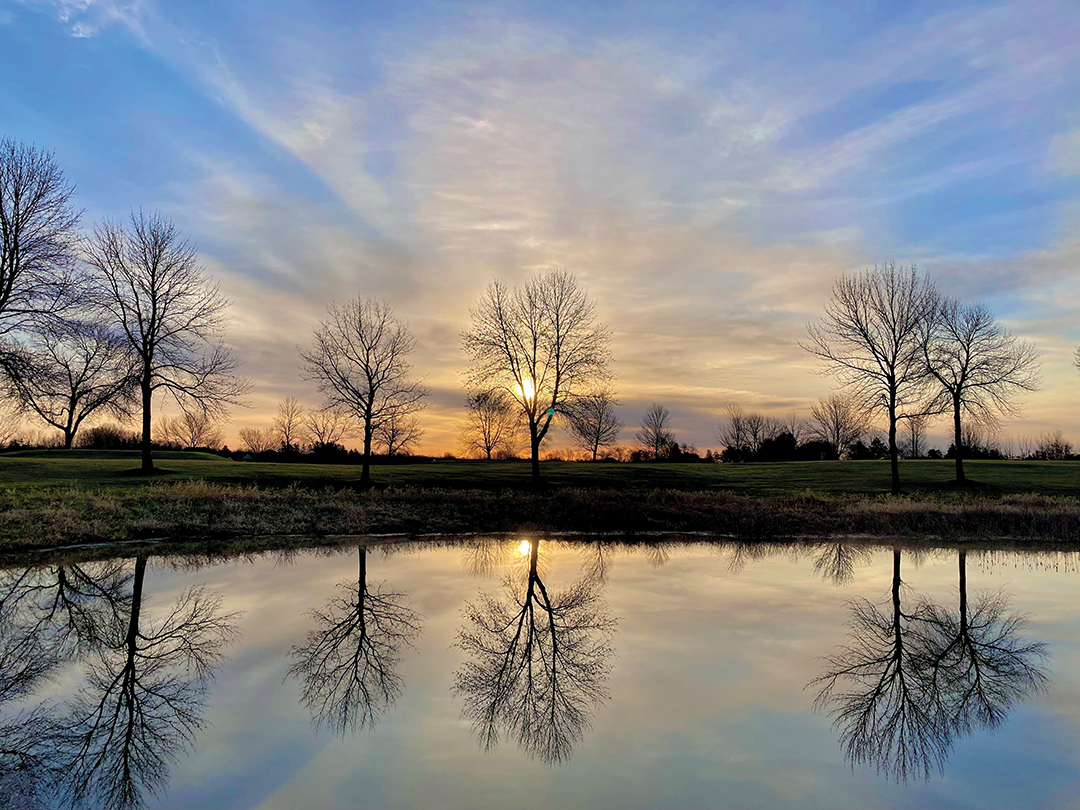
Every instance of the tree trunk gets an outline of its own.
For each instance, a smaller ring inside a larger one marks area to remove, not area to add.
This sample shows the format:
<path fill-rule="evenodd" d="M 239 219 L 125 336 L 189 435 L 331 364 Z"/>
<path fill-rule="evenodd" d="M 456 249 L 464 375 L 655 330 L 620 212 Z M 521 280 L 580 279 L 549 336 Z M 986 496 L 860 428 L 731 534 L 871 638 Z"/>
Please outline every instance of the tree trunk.
<path fill-rule="evenodd" d="M 149 372 L 144 372 L 141 388 L 142 398 L 142 427 L 141 450 L 141 468 L 143 472 L 152 472 L 154 468 L 152 456 L 151 441 L 151 420 L 152 390 Z"/>
<path fill-rule="evenodd" d="M 73 441 L 74 437 L 74 433 L 68 430 L 64 430 L 64 449 L 68 450 L 72 449 Z"/>
<path fill-rule="evenodd" d="M 890 405 L 889 412 L 889 446 L 891 477 L 891 491 L 895 494 L 900 492 L 900 483 L 898 459 L 897 432 L 897 419 L 894 405 Z"/>
<path fill-rule="evenodd" d="M 362 462 L 362 468 L 360 482 L 362 486 L 370 486 L 371 482 L 370 469 L 370 458 L 372 438 L 372 432 L 370 416 L 365 422 L 364 435 L 364 442 Z"/>
<path fill-rule="evenodd" d="M 954 398 L 954 443 L 955 457 L 956 479 L 959 484 L 964 484 L 966 480 L 964 471 L 962 458 L 963 452 L 961 422 L 961 404 L 958 398 Z"/>
<path fill-rule="evenodd" d="M 536 431 L 535 427 L 531 427 L 531 462 L 532 480 L 534 484 L 540 484 L 540 479 L 539 448 L 540 441 Z"/>

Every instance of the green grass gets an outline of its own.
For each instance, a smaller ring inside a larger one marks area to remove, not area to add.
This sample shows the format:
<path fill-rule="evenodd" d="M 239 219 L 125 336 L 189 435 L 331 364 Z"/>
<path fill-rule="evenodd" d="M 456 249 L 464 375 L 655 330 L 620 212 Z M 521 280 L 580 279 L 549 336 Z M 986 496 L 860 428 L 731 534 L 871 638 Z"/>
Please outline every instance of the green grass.
<path fill-rule="evenodd" d="M 163 481 L 199 480 L 222 485 L 252 485 L 274 488 L 298 484 L 306 488 L 351 488 L 358 484 L 360 466 L 232 462 L 204 453 L 158 453 L 155 458 L 160 472 L 152 480 L 138 473 L 136 451 L 25 451 L 0 455 L 0 486 L 10 491 L 25 488 L 75 488 L 107 491 L 147 486 L 148 480 Z M 810 491 L 826 494 L 878 494 L 889 490 L 889 465 L 885 461 L 715 465 L 701 464 L 636 464 L 543 462 L 543 478 L 552 487 L 647 491 L 663 489 L 686 491 L 725 491 L 744 495 L 773 497 Z M 440 461 L 419 464 L 372 466 L 372 478 L 378 486 L 452 489 L 513 489 L 529 487 L 531 470 L 526 462 Z M 987 496 L 1023 493 L 1080 495 L 1080 462 L 968 461 L 965 466 L 976 491 Z M 953 492 L 954 465 L 951 461 L 919 461 L 901 463 L 901 481 L 906 492 L 928 494 Z"/>

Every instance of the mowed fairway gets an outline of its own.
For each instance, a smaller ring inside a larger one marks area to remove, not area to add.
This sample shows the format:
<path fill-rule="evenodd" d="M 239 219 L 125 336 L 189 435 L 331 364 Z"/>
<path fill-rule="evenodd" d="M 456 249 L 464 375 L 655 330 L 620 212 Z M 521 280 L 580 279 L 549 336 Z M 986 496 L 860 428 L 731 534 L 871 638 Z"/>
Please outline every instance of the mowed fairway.
<path fill-rule="evenodd" d="M 360 466 L 234 462 L 207 454 L 162 452 L 155 457 L 160 473 L 150 478 L 138 473 L 138 454 L 124 451 L 41 451 L 0 455 L 0 486 L 10 491 L 25 488 L 71 488 L 108 490 L 175 481 L 202 480 L 217 484 L 280 487 L 296 484 L 309 488 L 356 487 L 360 473 Z M 637 490 L 674 489 L 687 491 L 724 490 L 746 495 L 776 496 L 803 492 L 867 494 L 885 493 L 889 488 L 889 465 L 884 461 L 761 463 L 757 464 L 639 464 L 543 462 L 541 472 L 548 486 Z M 470 489 L 527 488 L 531 480 L 527 462 L 499 462 L 439 460 L 427 463 L 372 466 L 372 477 L 377 486 Z M 1080 462 L 968 461 L 965 466 L 975 490 L 988 494 L 1031 493 L 1074 496 L 1080 494 Z M 903 489 L 910 492 L 951 492 L 955 465 L 950 461 L 902 461 L 901 474 Z"/>

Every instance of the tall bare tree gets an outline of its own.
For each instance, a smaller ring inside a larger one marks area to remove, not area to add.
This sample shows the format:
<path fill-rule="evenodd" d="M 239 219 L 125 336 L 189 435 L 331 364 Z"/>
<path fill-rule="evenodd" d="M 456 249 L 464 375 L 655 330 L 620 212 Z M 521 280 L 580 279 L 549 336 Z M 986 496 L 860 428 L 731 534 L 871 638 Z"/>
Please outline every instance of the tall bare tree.
<path fill-rule="evenodd" d="M 898 424 L 906 416 L 924 412 L 929 376 L 923 356 L 923 333 L 938 307 L 937 289 L 913 266 L 903 267 L 890 264 L 853 275 L 844 275 L 835 283 L 832 299 L 826 303 L 824 323 L 808 326 L 809 341 L 801 346 L 826 362 L 826 372 L 836 376 L 851 394 L 859 408 L 869 413 L 882 411 L 887 416 L 892 492 L 900 491 Z"/>
<path fill-rule="evenodd" d="M 129 417 L 135 401 L 136 365 L 125 341 L 102 324 L 52 319 L 32 335 L 22 354 L 23 360 L 10 369 L 9 379 L 13 393 L 40 419 L 63 433 L 63 447 L 70 450 L 78 430 L 86 419 L 96 414 L 106 414 L 123 419 Z"/>
<path fill-rule="evenodd" d="M 297 450 L 307 439 L 307 430 L 304 419 L 305 409 L 298 399 L 290 396 L 279 400 L 277 414 L 274 418 L 274 425 L 283 450 Z"/>
<path fill-rule="evenodd" d="M 867 434 L 871 428 L 865 414 L 849 399 L 837 394 L 833 394 L 821 400 L 811 408 L 810 431 L 815 439 L 828 443 L 834 448 L 838 458 L 842 456 L 849 446 Z"/>
<path fill-rule="evenodd" d="M 1038 385 L 1038 355 L 1033 346 L 1008 333 L 983 305 L 962 305 L 953 299 L 943 299 L 939 306 L 936 317 L 927 325 L 923 347 L 927 369 L 936 381 L 938 390 L 930 408 L 952 413 L 953 418 L 956 476 L 957 483 L 964 483 L 962 417 L 966 416 L 981 424 L 993 423 L 999 414 L 1015 413 L 1015 397 L 1020 393 L 1034 391 Z"/>
<path fill-rule="evenodd" d="M 572 438 L 579 447 L 590 453 L 593 461 L 597 459 L 600 448 L 608 446 L 615 442 L 624 426 L 624 422 L 618 418 L 615 408 L 619 403 L 611 391 L 606 389 L 578 396 L 568 406 L 569 421 Z"/>
<path fill-rule="evenodd" d="M 482 452 L 489 461 L 494 453 L 511 454 L 519 445 L 519 436 L 521 424 L 521 416 L 513 401 L 504 391 L 497 389 L 472 393 L 466 399 L 467 416 L 461 432 L 461 442 L 466 452 Z"/>
<path fill-rule="evenodd" d="M 429 390 L 421 382 L 410 377 L 411 367 L 406 359 L 416 344 L 406 325 L 395 317 L 389 303 L 383 300 L 357 297 L 341 305 L 331 303 L 328 317 L 315 331 L 313 348 L 299 351 L 306 365 L 306 378 L 315 381 L 331 407 L 343 409 L 359 420 L 364 441 L 361 484 L 370 484 L 370 460 L 372 443 L 379 427 L 392 417 L 402 418 L 421 410 Z"/>
<path fill-rule="evenodd" d="M 68 183 L 52 154 L 21 141 L 0 137 L 0 367 L 6 369 L 20 358 L 20 353 L 12 351 L 21 332 L 43 316 L 54 314 L 68 303 L 81 212 L 73 207 L 74 186 Z"/>
<path fill-rule="evenodd" d="M 227 301 L 199 265 L 195 246 L 184 238 L 173 222 L 161 213 L 146 214 L 132 212 L 128 226 L 107 220 L 97 226 L 87 246 L 87 259 L 96 274 L 96 304 L 109 318 L 109 325 L 120 330 L 138 361 L 138 382 L 141 398 L 142 422 L 142 470 L 153 471 L 151 444 L 152 402 L 155 392 L 166 392 L 183 408 L 223 416 L 228 406 L 238 404 L 250 385 L 236 374 L 238 362 L 223 341 Z"/>
<path fill-rule="evenodd" d="M 659 460 L 666 455 L 674 441 L 674 435 L 670 428 L 670 412 L 664 407 L 658 403 L 654 403 L 646 412 L 643 418 L 641 427 L 635 435 L 638 442 L 651 458 Z"/>
<path fill-rule="evenodd" d="M 339 408 L 329 407 L 309 411 L 304 419 L 304 427 L 313 444 L 326 446 L 336 444 L 352 434 L 349 414 Z"/>
<path fill-rule="evenodd" d="M 415 414 L 407 415 L 392 414 L 381 423 L 376 432 L 376 442 L 385 451 L 388 456 L 411 453 L 415 448 L 426 431 L 420 427 L 419 420 Z"/>
<path fill-rule="evenodd" d="M 471 387 L 481 390 L 501 390 L 517 403 L 529 431 L 533 482 L 540 482 L 539 449 L 555 418 L 577 395 L 608 379 L 610 331 L 596 319 L 595 307 L 569 271 L 554 268 L 533 277 L 520 288 L 511 290 L 501 281 L 493 281 L 472 312 L 472 328 L 462 333 L 464 348 L 474 363 L 466 375 Z"/>

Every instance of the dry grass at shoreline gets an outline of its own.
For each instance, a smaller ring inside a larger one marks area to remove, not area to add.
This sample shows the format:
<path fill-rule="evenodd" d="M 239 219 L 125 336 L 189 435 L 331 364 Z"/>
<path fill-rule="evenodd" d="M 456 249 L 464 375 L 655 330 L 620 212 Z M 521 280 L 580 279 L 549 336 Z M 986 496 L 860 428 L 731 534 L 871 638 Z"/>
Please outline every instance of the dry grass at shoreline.
<path fill-rule="evenodd" d="M 238 487 L 197 482 L 157 483 L 137 489 L 94 491 L 84 489 L 0 492 L 0 547 L 5 551 L 164 537 L 179 541 L 296 535 L 311 537 L 386 533 L 439 534 L 528 531 L 641 533 L 648 532 L 704 532 L 755 539 L 807 536 L 863 535 L 919 538 L 931 536 L 959 540 L 1002 538 L 1080 542 L 1080 498 L 1042 495 L 855 496 L 800 494 L 763 499 L 721 492 L 587 490 L 567 488 L 548 491 L 484 491 L 407 488 L 358 492 L 354 490 Z"/>

